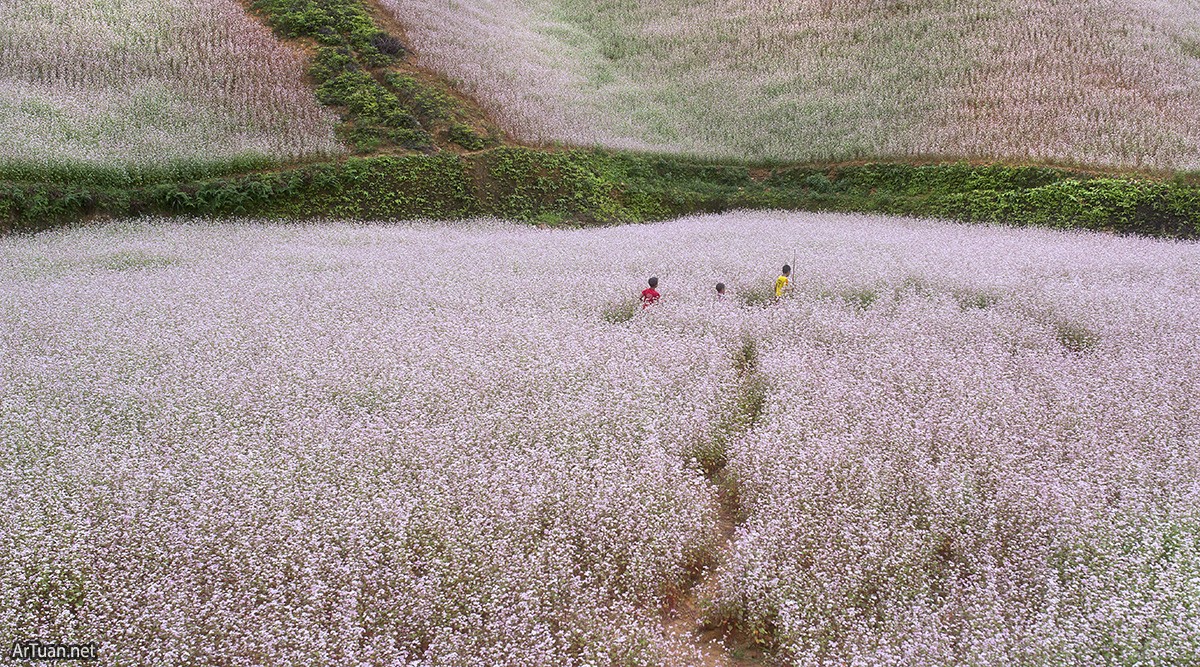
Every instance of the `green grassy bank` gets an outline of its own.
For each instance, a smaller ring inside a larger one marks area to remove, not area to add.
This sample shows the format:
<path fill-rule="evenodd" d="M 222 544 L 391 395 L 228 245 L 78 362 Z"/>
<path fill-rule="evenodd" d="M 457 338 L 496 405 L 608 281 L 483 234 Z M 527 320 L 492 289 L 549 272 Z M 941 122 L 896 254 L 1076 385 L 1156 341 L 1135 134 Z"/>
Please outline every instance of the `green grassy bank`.
<path fill-rule="evenodd" d="M 881 164 L 860 166 L 763 168 L 695 162 L 679 158 L 596 151 L 544 151 L 514 146 L 464 155 L 449 153 L 367 157 L 238 175 L 154 182 L 33 178 L 0 180 L 0 233 L 33 232 L 95 217 L 135 217 L 140 215 L 249 216 L 276 219 L 346 218 L 396 220 L 423 218 L 446 219 L 493 216 L 549 225 L 582 225 L 652 221 L 691 213 L 749 209 L 775 209 L 882 213 L 941 217 L 966 221 L 1087 229 L 1177 238 L 1196 238 L 1200 227 L 1200 187 L 1186 182 L 1095 175 L 1040 167 Z"/>

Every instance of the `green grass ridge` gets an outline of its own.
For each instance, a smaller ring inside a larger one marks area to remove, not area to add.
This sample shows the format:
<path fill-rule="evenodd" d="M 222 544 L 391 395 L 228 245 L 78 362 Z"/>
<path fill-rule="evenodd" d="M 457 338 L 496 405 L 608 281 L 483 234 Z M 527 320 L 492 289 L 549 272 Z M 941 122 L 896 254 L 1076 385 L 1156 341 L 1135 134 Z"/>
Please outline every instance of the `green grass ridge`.
<path fill-rule="evenodd" d="M 434 151 L 441 144 L 453 143 L 469 151 L 500 144 L 499 131 L 479 132 L 467 123 L 468 111 L 454 98 L 412 77 L 389 69 L 403 60 L 408 51 L 401 40 L 379 27 L 361 0 L 254 0 L 250 6 L 281 38 L 306 40 L 317 48 L 309 70 L 319 102 L 338 110 L 341 120 L 336 134 L 357 154 L 368 154 L 389 150 Z"/>
<path fill-rule="evenodd" d="M 465 155 L 447 153 L 371 156 L 262 172 L 202 179 L 135 184 L 105 181 L 0 180 L 0 232 L 34 232 L 87 218 L 149 215 L 246 216 L 274 219 L 348 218 L 389 220 L 450 219 L 490 216 L 554 226 L 647 222 L 696 213 L 717 213 L 740 209 L 857 212 L 936 217 L 975 222 L 1096 230 L 1172 238 L 1196 238 L 1200 223 L 1200 187 L 1181 181 L 1102 176 L 1038 167 L 897 164 L 827 167 L 777 167 L 755 177 L 751 166 L 702 163 L 677 158 L 595 150 L 552 151 L 520 147 L 503 147 Z"/>

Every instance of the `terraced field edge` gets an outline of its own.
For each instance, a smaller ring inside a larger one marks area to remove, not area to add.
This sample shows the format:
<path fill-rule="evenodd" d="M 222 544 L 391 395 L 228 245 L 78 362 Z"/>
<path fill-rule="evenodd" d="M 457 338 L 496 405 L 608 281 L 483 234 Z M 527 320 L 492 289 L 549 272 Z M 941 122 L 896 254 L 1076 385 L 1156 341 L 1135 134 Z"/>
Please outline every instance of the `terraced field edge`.
<path fill-rule="evenodd" d="M 346 218 L 380 220 L 447 219 L 492 216 L 551 226 L 577 226 L 654 221 L 687 214 L 756 209 L 856 212 L 936 217 L 962 221 L 1084 229 L 1172 238 L 1197 238 L 1200 227 L 1200 187 L 1182 178 L 1169 180 L 1092 174 L 1052 168 L 962 164 L 763 167 L 692 161 L 680 158 L 591 150 L 546 150 L 521 147 L 503 147 L 477 152 L 372 156 L 258 172 L 156 182 L 0 180 L 0 233 L 35 232 L 87 220 L 158 215 L 213 217 L 248 216 L 275 219 Z"/>

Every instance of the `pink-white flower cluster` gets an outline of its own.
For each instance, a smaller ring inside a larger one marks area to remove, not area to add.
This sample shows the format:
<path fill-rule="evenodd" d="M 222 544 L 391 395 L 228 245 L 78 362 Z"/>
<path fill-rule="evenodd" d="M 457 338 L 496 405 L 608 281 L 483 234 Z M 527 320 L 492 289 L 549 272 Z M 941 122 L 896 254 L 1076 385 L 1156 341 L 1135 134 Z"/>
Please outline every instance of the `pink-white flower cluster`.
<path fill-rule="evenodd" d="M 1195 657 L 1200 623 L 1200 250 L 1192 244 L 863 217 L 760 213 L 692 218 L 665 224 L 580 231 L 545 231 L 499 224 L 406 226 L 153 223 L 84 228 L 0 241 L 0 635 L 100 643 L 100 653 L 119 664 L 348 665 L 687 665 L 689 649 L 659 627 L 659 606 L 687 581 L 689 568 L 716 548 L 717 498 L 692 456 L 721 429 L 741 384 L 731 358 L 750 339 L 769 393 L 761 419 L 729 442 L 728 479 L 737 486 L 742 522 L 720 571 L 713 614 L 770 640 L 779 663 L 810 665 L 1184 664 Z M 795 256 L 795 294 L 776 305 L 743 307 L 740 298 L 766 284 Z M 662 302 L 620 323 L 604 314 L 658 274 Z M 717 280 L 731 285 L 729 303 L 712 298 Z"/>
<path fill-rule="evenodd" d="M 548 263 L 539 247 L 557 236 L 441 229 L 300 228 L 172 225 L 165 227 L 113 227 L 4 241 L 0 297 L 5 315 L 0 360 L 0 633 L 95 642 L 113 664 L 374 665 L 659 665 L 671 652 L 658 636 L 658 602 L 713 539 L 714 492 L 678 453 L 688 439 L 708 431 L 720 386 L 733 376 L 723 352 L 685 330 L 667 344 L 601 320 L 569 256 Z"/>
<path fill-rule="evenodd" d="M 247 14 L 238 0 L 137 0 L 115 3 L 58 0 L 24 0 L 0 4 L 0 161 L 39 165 L 84 165 L 119 168 L 157 166 L 181 162 L 208 163 L 248 154 L 286 159 L 341 153 L 342 148 L 334 136 L 335 115 L 320 106 L 304 82 L 305 54 L 279 43 L 265 26 Z"/>
<path fill-rule="evenodd" d="M 957 0 L 717 0 L 596 3 L 553 0 L 380 0 L 406 28 L 423 62 L 462 82 L 512 134 L 527 140 L 683 152 L 704 156 L 798 161 L 930 157 L 1001 159 L 1181 169 L 1200 168 L 1200 125 L 1190 121 L 1200 109 L 1200 14 L 1195 3 L 1140 0 L 1007 0 L 985 3 Z"/>

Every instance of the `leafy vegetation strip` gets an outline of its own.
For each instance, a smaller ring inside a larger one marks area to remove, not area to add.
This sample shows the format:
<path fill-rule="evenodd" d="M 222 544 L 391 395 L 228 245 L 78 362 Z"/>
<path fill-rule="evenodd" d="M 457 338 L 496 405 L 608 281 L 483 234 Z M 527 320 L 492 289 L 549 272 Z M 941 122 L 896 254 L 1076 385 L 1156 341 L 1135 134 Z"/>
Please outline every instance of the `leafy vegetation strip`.
<path fill-rule="evenodd" d="M 650 221 L 690 213 L 750 209 L 819 210 L 933 216 L 966 221 L 1100 230 L 1166 237 L 1195 238 L 1200 224 L 1200 187 L 1187 182 L 1098 176 L 1049 168 L 957 165 L 880 165 L 759 169 L 747 166 L 698 163 L 678 158 L 597 151 L 551 151 L 506 147 L 465 155 L 446 152 L 430 155 L 378 156 L 299 166 L 291 169 L 182 182 L 133 185 L 117 183 L 0 181 L 0 233 L 39 231 L 88 217 L 166 214 L 207 216 L 248 215 L 272 218 L 344 217 L 400 220 L 422 218 L 452 219 L 487 215 L 549 225 L 576 225 Z"/>
<path fill-rule="evenodd" d="M 316 47 L 309 73 L 317 87 L 317 99 L 339 111 L 342 121 L 337 133 L 357 154 L 393 150 L 430 151 L 453 145 L 464 150 L 478 150 L 499 144 L 501 132 L 486 122 L 477 111 L 466 107 L 447 92 L 449 84 L 431 85 L 403 67 L 407 50 L 400 38 L 383 29 L 360 0 L 254 0 L 248 4 L 281 38 L 305 40 Z"/>

